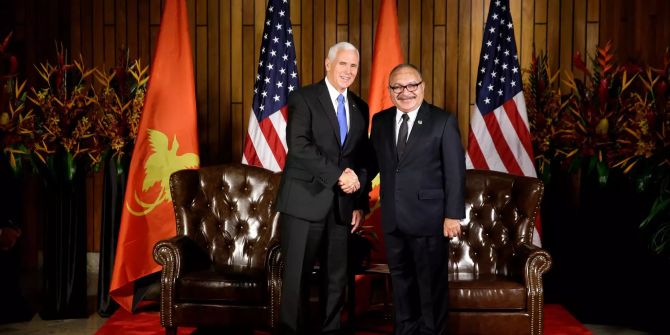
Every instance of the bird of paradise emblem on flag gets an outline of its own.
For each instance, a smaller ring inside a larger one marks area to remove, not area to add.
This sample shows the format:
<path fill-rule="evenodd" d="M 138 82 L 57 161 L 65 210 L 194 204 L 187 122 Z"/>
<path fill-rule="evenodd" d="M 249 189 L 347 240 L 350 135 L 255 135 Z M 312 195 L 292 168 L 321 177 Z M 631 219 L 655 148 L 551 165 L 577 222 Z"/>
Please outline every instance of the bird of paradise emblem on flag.
<path fill-rule="evenodd" d="M 152 152 L 146 160 L 144 167 L 145 175 L 142 185 L 142 192 L 145 193 L 158 183 L 160 188 L 159 195 L 153 201 L 144 199 L 144 201 L 135 191 L 134 196 L 136 206 L 142 208 L 135 211 L 127 201 L 126 206 L 128 211 L 135 216 L 143 216 L 149 213 L 159 205 L 165 201 L 171 201 L 171 195 L 169 191 L 169 180 L 172 173 L 182 169 L 195 168 L 199 167 L 199 155 L 192 153 L 186 153 L 178 156 L 179 143 L 175 134 L 169 146 L 169 140 L 167 135 L 157 130 L 152 129 L 148 129 L 148 137 Z"/>

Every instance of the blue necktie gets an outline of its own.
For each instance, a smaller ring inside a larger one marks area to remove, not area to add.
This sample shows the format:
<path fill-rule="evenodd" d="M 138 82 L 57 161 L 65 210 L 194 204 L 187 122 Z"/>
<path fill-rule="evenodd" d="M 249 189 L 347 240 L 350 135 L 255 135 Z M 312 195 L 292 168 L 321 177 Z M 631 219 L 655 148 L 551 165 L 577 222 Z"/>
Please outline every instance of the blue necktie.
<path fill-rule="evenodd" d="M 341 93 L 337 98 L 338 103 L 337 108 L 337 117 L 339 125 L 341 145 L 343 145 L 348 131 L 347 122 L 346 111 L 344 103 L 344 97 Z"/>

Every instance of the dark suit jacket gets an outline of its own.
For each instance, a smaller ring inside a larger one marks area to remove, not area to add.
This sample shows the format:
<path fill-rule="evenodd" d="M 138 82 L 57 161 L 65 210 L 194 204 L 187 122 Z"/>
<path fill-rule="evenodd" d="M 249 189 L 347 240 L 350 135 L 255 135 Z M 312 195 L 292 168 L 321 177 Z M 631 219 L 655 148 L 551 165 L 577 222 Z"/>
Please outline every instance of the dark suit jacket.
<path fill-rule="evenodd" d="M 356 193 L 348 195 L 341 191 L 337 183 L 344 169 L 348 167 L 355 171 L 362 186 L 368 178 L 365 160 L 371 149 L 367 135 L 369 115 L 367 104 L 348 90 L 348 111 L 350 115 L 349 131 L 343 147 L 340 146 L 340 138 L 338 120 L 324 79 L 315 84 L 304 87 L 293 92 L 288 99 L 288 113 L 287 136 L 288 152 L 278 197 L 278 211 L 310 221 L 323 220 L 331 208 L 336 205 L 335 212 L 344 224 L 351 222 L 352 213 L 354 209 L 368 210 L 368 199 L 363 187 Z"/>
<path fill-rule="evenodd" d="M 464 217 L 464 174 L 465 170 L 464 155 L 456 119 L 453 115 L 423 101 L 408 138 L 404 156 L 398 161 L 396 153 L 395 132 L 396 107 L 392 107 L 376 114 L 372 122 L 371 141 L 375 151 L 380 175 L 380 191 L 382 215 L 382 225 L 384 232 L 389 233 L 397 229 L 404 233 L 415 236 L 428 236 L 443 235 L 443 218 L 460 219 Z"/>

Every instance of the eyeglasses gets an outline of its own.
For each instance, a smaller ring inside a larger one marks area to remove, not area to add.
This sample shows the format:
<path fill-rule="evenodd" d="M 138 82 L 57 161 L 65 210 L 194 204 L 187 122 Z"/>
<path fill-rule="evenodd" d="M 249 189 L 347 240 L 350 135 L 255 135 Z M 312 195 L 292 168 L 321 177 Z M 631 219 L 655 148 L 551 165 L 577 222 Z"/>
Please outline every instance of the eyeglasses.
<path fill-rule="evenodd" d="M 405 88 L 408 92 L 413 92 L 417 90 L 418 88 L 422 83 L 422 81 L 418 83 L 413 83 L 405 85 L 403 85 L 389 86 L 389 87 L 394 93 L 398 94 L 402 93 Z"/>

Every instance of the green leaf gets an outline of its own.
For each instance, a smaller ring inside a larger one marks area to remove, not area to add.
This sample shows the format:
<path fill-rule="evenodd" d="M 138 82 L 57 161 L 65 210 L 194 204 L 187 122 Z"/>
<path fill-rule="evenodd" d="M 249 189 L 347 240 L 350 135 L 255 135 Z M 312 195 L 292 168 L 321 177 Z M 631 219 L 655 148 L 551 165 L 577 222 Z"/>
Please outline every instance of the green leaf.
<path fill-rule="evenodd" d="M 666 212 L 670 206 L 670 199 L 663 199 L 659 196 L 654 202 L 646 218 L 640 223 L 640 228 L 643 228 L 653 222 L 655 218 L 660 214 Z"/>
<path fill-rule="evenodd" d="M 117 176 L 122 176 L 124 174 L 125 170 L 125 169 L 122 163 L 121 164 L 120 162 L 116 164 L 116 170 Z"/>
<path fill-rule="evenodd" d="M 97 173 L 98 172 L 99 172 L 102 166 L 102 164 L 103 163 L 99 162 L 97 163 L 92 166 L 93 172 Z"/>
<path fill-rule="evenodd" d="M 72 181 L 76 172 L 76 164 L 75 164 L 73 155 L 69 152 L 67 152 L 66 155 L 66 176 L 68 181 Z"/>
<path fill-rule="evenodd" d="M 23 168 L 22 166 L 23 159 L 22 155 L 15 159 L 14 165 L 12 166 L 12 170 L 15 177 L 19 177 L 21 172 Z"/>
<path fill-rule="evenodd" d="M 609 168 L 608 168 L 606 163 L 602 161 L 597 161 L 598 182 L 601 187 L 603 187 L 607 184 L 609 175 Z"/>
<path fill-rule="evenodd" d="M 591 156 L 588 162 L 587 171 L 587 175 L 592 175 L 598 163 L 598 160 L 596 156 Z"/>
<path fill-rule="evenodd" d="M 648 190 L 652 178 L 652 174 L 650 173 L 641 173 L 643 174 L 638 174 L 634 181 L 636 191 L 639 193 L 642 193 Z"/>

